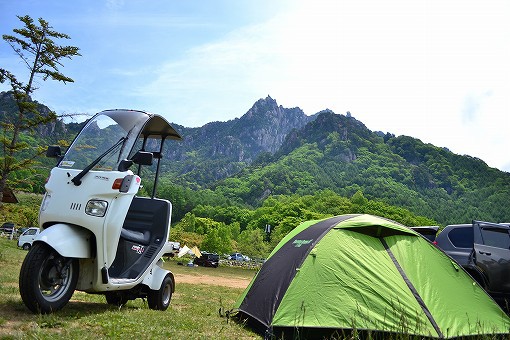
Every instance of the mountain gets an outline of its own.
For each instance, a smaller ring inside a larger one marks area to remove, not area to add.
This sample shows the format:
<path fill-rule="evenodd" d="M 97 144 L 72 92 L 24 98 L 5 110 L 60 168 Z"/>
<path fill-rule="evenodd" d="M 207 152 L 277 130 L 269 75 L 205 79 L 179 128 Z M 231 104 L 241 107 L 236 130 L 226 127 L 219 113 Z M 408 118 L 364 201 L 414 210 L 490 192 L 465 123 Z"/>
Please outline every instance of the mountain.
<path fill-rule="evenodd" d="M 211 122 L 199 128 L 188 128 L 176 125 L 184 139 L 182 143 L 172 145 L 167 156 L 171 161 L 164 167 L 165 171 L 179 179 L 180 183 L 197 185 L 203 187 L 215 181 L 231 176 L 253 162 L 260 154 L 276 152 L 280 147 L 289 133 L 295 129 L 299 129 L 315 118 L 304 114 L 300 108 L 284 108 L 269 96 L 259 100 L 240 118 L 223 122 Z"/>
<path fill-rule="evenodd" d="M 3 122 L 12 122 L 17 120 L 17 114 L 16 116 L 17 109 L 14 97 L 12 91 L 6 92 L 0 92 L 0 112 L 1 116 L 0 121 Z M 35 129 L 36 134 L 43 137 L 48 138 L 52 136 L 64 136 L 66 133 L 66 127 L 64 123 L 58 120 L 47 124 L 40 125 Z M 39 103 L 35 101 L 37 105 L 37 110 L 44 115 L 50 113 L 51 111 L 48 107 L 43 104 Z M 27 115 L 28 118 L 32 118 L 29 112 Z"/>
<path fill-rule="evenodd" d="M 407 209 L 415 214 L 431 218 L 441 224 L 468 223 L 473 219 L 510 223 L 510 174 L 487 166 L 482 160 L 468 156 L 459 155 L 409 136 L 396 136 L 389 133 L 374 132 L 349 114 L 343 116 L 328 109 L 307 117 L 300 108 L 284 108 L 269 96 L 257 101 L 242 117 L 224 122 L 212 122 L 198 128 L 176 127 L 185 139 L 179 143 L 168 143 L 159 190 L 163 197 L 172 200 L 177 220 L 198 205 L 241 205 L 255 207 L 261 206 L 270 195 L 310 195 L 327 189 L 345 197 L 360 197 Z M 40 133 L 33 136 L 43 146 L 58 140 L 70 141 L 81 125 L 57 122 L 52 126 L 40 127 Z M 4 94 L 0 96 L 1 119 L 9 119 L 11 114 Z"/>
<path fill-rule="evenodd" d="M 343 196 L 350 197 L 360 190 L 367 198 L 383 201 L 388 204 L 406 208 L 418 215 L 430 217 L 443 224 L 456 223 L 468 223 L 473 219 L 496 221 L 510 221 L 510 211 L 507 206 L 510 199 L 510 174 L 489 167 L 481 160 L 473 157 L 457 155 L 445 149 L 426 144 L 412 137 L 371 132 L 364 124 L 352 117 L 337 114 L 327 110 L 318 114 L 315 119 L 299 130 L 295 130 L 288 134 L 283 144 L 268 162 L 247 167 L 237 175 L 217 183 L 214 188 L 216 192 L 228 197 L 239 197 L 245 202 L 254 206 L 261 204 L 268 195 L 308 195 L 324 189 L 330 189 Z"/>

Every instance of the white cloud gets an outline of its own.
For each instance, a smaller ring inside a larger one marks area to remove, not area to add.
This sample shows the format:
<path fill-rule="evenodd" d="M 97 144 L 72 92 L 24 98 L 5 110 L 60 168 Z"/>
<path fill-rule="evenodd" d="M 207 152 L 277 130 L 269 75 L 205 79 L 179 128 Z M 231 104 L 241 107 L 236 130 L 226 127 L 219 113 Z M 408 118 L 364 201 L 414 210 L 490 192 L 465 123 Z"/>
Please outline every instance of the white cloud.
<path fill-rule="evenodd" d="M 98 13 L 103 20 L 95 36 L 83 46 L 83 64 L 75 60 L 66 71 L 87 69 L 86 74 L 73 76 L 77 83 L 73 85 L 75 96 L 65 91 L 54 91 L 47 84 L 40 91 L 53 96 L 56 107 L 74 105 L 77 111 L 118 107 L 133 107 L 165 114 L 172 121 L 188 126 L 199 126 L 214 120 L 225 120 L 242 116 L 258 98 L 270 95 L 285 107 L 299 106 L 309 115 L 328 108 L 338 113 L 349 111 L 371 129 L 409 135 L 462 154 L 479 157 L 492 166 L 510 171 L 510 155 L 506 129 L 510 126 L 508 95 L 510 91 L 510 27 L 509 23 L 510 2 L 503 0 L 484 2 L 471 0 L 377 1 L 297 0 L 280 3 L 276 11 L 269 1 L 235 8 L 256 8 L 268 20 L 261 22 L 250 18 L 251 25 L 239 27 L 237 20 L 229 33 L 213 16 L 198 14 L 192 7 L 177 2 L 158 12 L 142 4 L 114 0 L 106 2 L 107 11 Z M 87 8 L 84 15 L 65 16 L 70 23 L 78 22 L 89 35 L 95 26 L 83 19 L 98 11 Z M 226 14 L 224 4 L 214 15 Z M 272 17 L 266 13 L 275 10 Z"/>
<path fill-rule="evenodd" d="M 242 114 L 248 110 L 250 105 L 260 96 L 268 95 L 268 84 L 278 76 L 278 61 L 274 59 L 273 45 L 272 38 L 266 27 L 258 26 L 250 26 L 232 32 L 222 40 L 197 46 L 189 50 L 178 60 L 170 60 L 157 68 L 153 79 L 147 84 L 141 85 L 136 91 L 137 95 L 157 97 L 163 107 L 166 103 L 179 106 L 176 111 L 183 113 L 187 120 L 187 124 L 194 126 L 201 125 L 213 120 L 225 120 Z"/>
<path fill-rule="evenodd" d="M 158 69 L 153 81 L 137 90 L 138 95 L 157 97 L 160 105 L 174 108 L 183 115 L 173 120 L 196 127 L 212 120 L 226 120 L 243 114 L 255 100 L 269 94 L 285 107 L 299 106 L 310 115 L 328 107 L 338 113 L 349 111 L 371 129 L 409 135 L 462 154 L 469 154 L 483 159 L 492 166 L 502 168 L 510 160 L 506 150 L 510 145 L 503 137 L 509 124 L 507 95 L 510 91 L 510 51 L 507 43 L 510 33 L 507 14 L 510 4 L 504 1 L 496 1 L 489 4 L 471 1 L 429 1 L 421 3 L 400 1 L 352 1 L 295 1 L 289 9 L 260 24 L 236 29 L 221 39 L 189 49 L 180 60 L 169 60 Z"/>

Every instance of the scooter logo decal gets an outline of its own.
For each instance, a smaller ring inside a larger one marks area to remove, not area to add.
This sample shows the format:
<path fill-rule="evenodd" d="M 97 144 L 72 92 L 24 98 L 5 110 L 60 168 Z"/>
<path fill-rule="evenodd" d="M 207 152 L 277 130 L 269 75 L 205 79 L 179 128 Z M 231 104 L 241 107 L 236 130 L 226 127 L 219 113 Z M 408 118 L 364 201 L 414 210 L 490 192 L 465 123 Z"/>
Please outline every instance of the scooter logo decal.
<path fill-rule="evenodd" d="M 109 178 L 108 177 L 96 175 L 94 178 L 97 179 L 107 181 L 109 181 Z"/>
<path fill-rule="evenodd" d="M 138 253 L 138 254 L 142 254 L 144 251 L 144 246 L 138 245 L 133 245 L 131 249 L 132 250 Z"/>

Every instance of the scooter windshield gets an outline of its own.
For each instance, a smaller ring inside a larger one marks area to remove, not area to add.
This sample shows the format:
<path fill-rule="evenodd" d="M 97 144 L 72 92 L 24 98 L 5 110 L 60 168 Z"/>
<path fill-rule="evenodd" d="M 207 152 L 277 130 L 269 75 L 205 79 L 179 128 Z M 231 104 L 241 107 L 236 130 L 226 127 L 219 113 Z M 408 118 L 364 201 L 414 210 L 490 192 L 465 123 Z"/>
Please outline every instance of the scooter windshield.
<path fill-rule="evenodd" d="M 75 139 L 59 164 L 59 168 L 84 169 L 90 164 L 100 158 L 99 162 L 90 170 L 110 171 L 116 170 L 120 161 L 127 157 L 140 131 L 144 124 L 150 117 L 146 113 L 138 111 L 129 111 L 114 110 L 110 111 L 104 111 L 91 118 Z"/>

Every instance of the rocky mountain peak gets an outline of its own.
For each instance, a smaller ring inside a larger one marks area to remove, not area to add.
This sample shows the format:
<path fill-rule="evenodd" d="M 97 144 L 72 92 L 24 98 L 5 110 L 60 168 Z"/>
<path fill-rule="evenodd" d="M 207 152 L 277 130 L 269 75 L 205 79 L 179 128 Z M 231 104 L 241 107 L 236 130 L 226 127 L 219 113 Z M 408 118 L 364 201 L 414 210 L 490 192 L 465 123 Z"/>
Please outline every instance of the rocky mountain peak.
<path fill-rule="evenodd" d="M 278 105 L 276 101 L 269 96 L 264 99 L 259 99 L 246 114 L 236 121 L 231 130 L 231 135 L 239 138 L 242 143 L 248 145 L 251 150 L 255 153 L 254 156 L 260 152 L 269 152 L 273 153 L 278 150 L 287 135 L 291 130 L 301 128 L 314 118 L 306 116 L 300 108 L 292 108 L 288 109 Z"/>
<path fill-rule="evenodd" d="M 170 152 L 169 158 L 179 160 L 179 164 L 174 162 L 173 166 L 184 168 L 176 171 L 192 172 L 199 165 L 207 168 L 207 182 L 227 177 L 250 164 L 262 153 L 274 153 L 279 149 L 288 133 L 296 129 L 300 129 L 315 118 L 315 116 L 308 116 L 299 108 L 285 108 L 277 103 L 272 97 L 268 96 L 256 101 L 250 109 L 241 117 L 224 122 L 214 122 L 207 124 L 200 128 L 182 128 L 181 132 L 184 137 L 184 142 Z"/>
<path fill-rule="evenodd" d="M 285 113 L 285 109 L 280 105 L 279 107 L 275 100 L 269 96 L 265 97 L 267 98 L 257 100 L 251 108 L 239 119 L 243 120 L 247 120 L 259 118 L 274 117 L 280 117 Z M 305 114 L 300 110 L 303 115 Z"/>
<path fill-rule="evenodd" d="M 252 109 L 257 109 L 258 107 L 265 106 L 272 106 L 276 107 L 278 106 L 276 100 L 272 98 L 272 97 L 268 95 L 266 98 L 261 98 L 255 102 L 253 106 L 252 105 Z"/>

